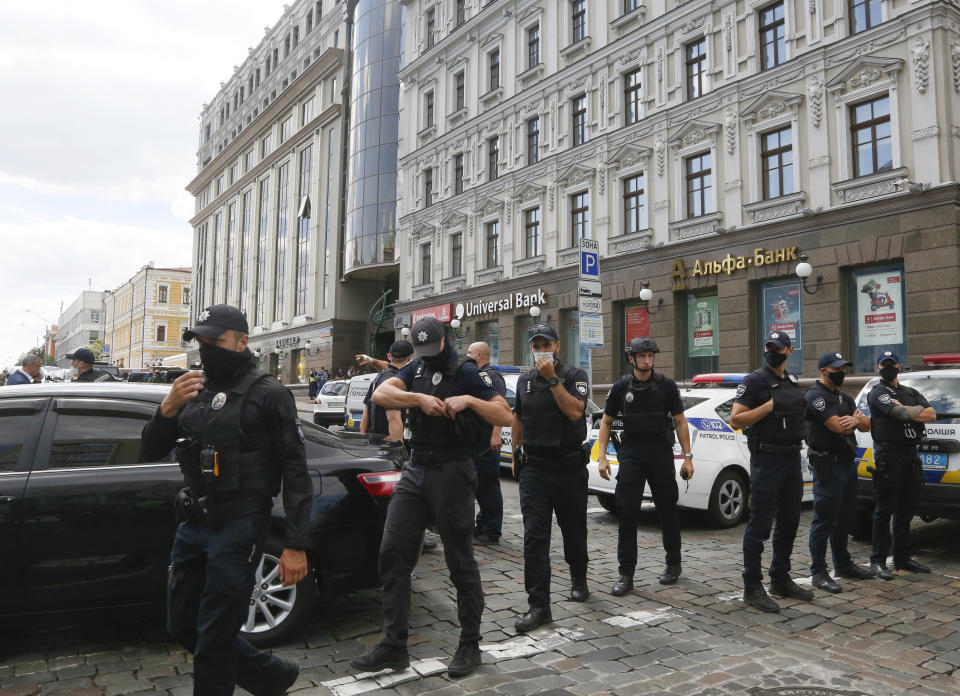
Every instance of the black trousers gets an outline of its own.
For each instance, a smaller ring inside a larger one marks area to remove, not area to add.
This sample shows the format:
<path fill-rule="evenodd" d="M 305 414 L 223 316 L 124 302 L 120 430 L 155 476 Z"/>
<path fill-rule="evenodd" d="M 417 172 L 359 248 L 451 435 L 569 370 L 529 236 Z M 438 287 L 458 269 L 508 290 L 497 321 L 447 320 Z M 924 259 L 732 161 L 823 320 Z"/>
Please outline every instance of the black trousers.
<path fill-rule="evenodd" d="M 427 465 L 407 463 L 389 504 L 379 558 L 379 573 L 381 582 L 384 618 L 384 644 L 393 647 L 406 647 L 408 637 L 411 596 L 411 573 L 417 562 L 424 532 L 429 525 L 436 524 L 442 541 L 447 566 L 456 591 L 462 642 L 479 642 L 484 599 L 479 571 L 474 555 L 472 538 L 477 477 L 472 459 L 462 459 Z"/>
<path fill-rule="evenodd" d="M 573 576 L 581 577 L 586 575 L 588 561 L 586 512 L 588 473 L 584 467 L 573 470 L 548 470 L 527 465 L 519 473 L 519 493 L 524 525 L 524 576 L 529 605 L 532 609 L 549 607 L 551 571 L 549 552 L 552 522 L 554 512 L 563 538 L 564 556 Z"/>
<path fill-rule="evenodd" d="M 619 571 L 621 575 L 634 576 L 637 560 L 637 534 L 638 522 L 645 486 L 649 482 L 653 500 L 661 520 L 661 531 L 666 565 L 681 564 L 681 539 L 677 505 L 679 492 L 672 448 L 665 442 L 651 442 L 642 456 L 625 455 L 621 458 L 615 493 L 619 517 L 618 540 L 618 553 Z"/>
<path fill-rule="evenodd" d="M 476 494 L 476 499 L 479 510 L 476 516 L 475 527 L 476 532 L 498 538 L 502 535 L 503 501 L 499 475 L 500 463 L 500 452 L 487 448 L 473 456 L 478 482 Z"/>
<path fill-rule="evenodd" d="M 833 463 L 813 467 L 814 518 L 811 523 L 809 541 L 811 560 L 811 575 L 827 571 L 826 552 L 828 540 L 831 548 L 835 570 L 851 565 L 853 561 L 848 549 L 848 536 L 857 501 L 858 478 L 856 462 L 851 456 Z"/>
<path fill-rule="evenodd" d="M 876 444 L 874 450 L 877 469 L 882 473 L 879 477 L 875 472 L 873 479 L 875 495 L 875 506 L 873 516 L 873 548 L 871 556 L 871 563 L 885 564 L 892 547 L 894 563 L 899 564 L 908 560 L 911 556 L 910 525 L 915 512 L 920 483 L 916 476 L 915 467 L 919 467 L 916 447 L 904 445 L 894 446 Z M 891 539 L 891 517 L 893 524 L 893 534 Z"/>
<path fill-rule="evenodd" d="M 177 530 L 171 554 L 167 602 L 167 628 L 173 638 L 194 655 L 194 696 L 231 696 L 237 684 L 256 696 L 269 691 L 283 662 L 275 656 L 261 652 L 238 635 L 248 614 L 255 573 L 262 556 L 262 548 L 268 526 L 269 513 L 249 515 L 225 521 L 219 529 L 214 530 L 206 523 L 182 523 Z"/>
<path fill-rule="evenodd" d="M 790 559 L 799 523 L 803 490 L 803 485 L 799 455 L 787 456 L 758 453 L 751 457 L 750 492 L 750 514 L 743 541 L 743 554 L 744 562 L 743 577 L 745 589 L 750 589 L 762 586 L 761 558 L 764 544 L 769 538 L 775 520 L 776 526 L 773 535 L 773 552 L 769 573 L 772 583 L 788 580 L 791 567 Z"/>

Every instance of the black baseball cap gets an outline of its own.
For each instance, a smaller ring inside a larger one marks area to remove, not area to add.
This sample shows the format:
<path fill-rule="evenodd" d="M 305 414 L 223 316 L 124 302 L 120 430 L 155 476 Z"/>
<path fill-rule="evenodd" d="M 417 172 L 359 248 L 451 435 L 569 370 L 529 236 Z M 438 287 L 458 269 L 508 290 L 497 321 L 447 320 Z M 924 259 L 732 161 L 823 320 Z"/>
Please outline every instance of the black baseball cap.
<path fill-rule="evenodd" d="M 66 358 L 71 360 L 76 359 L 82 362 L 92 365 L 96 359 L 92 351 L 84 348 L 81 348 L 72 353 L 67 354 Z"/>
<path fill-rule="evenodd" d="M 841 369 L 845 367 L 852 367 L 853 363 L 843 357 L 840 352 L 827 351 L 818 358 L 818 369 L 831 368 L 836 368 Z"/>
<path fill-rule="evenodd" d="M 183 341 L 189 341 L 199 336 L 207 338 L 217 338 L 226 331 L 233 330 L 248 334 L 249 328 L 245 315 L 237 308 L 226 304 L 220 304 L 206 307 L 197 318 L 197 323 L 191 328 L 185 330 L 182 337 Z"/>
<path fill-rule="evenodd" d="M 388 352 L 389 352 L 393 359 L 404 358 L 413 354 L 413 346 L 408 341 L 400 340 L 392 343 Z"/>
<path fill-rule="evenodd" d="M 558 335 L 554 328 L 547 324 L 541 323 L 533 327 L 529 332 L 529 337 L 528 342 L 532 342 L 536 337 L 543 337 L 553 341 L 559 341 Z"/>
<path fill-rule="evenodd" d="M 887 361 L 891 361 L 896 364 L 900 364 L 901 362 L 898 356 L 894 353 L 890 351 L 883 351 L 878 355 L 876 364 L 879 366 Z"/>
<path fill-rule="evenodd" d="M 764 346 L 773 344 L 781 348 L 788 348 L 792 346 L 791 340 L 788 334 L 783 331 L 773 331 L 768 336 Z"/>
<path fill-rule="evenodd" d="M 426 317 L 417 321 L 412 328 L 411 332 L 413 353 L 417 357 L 431 357 L 437 355 L 442 349 L 441 342 L 446 333 L 443 323 L 433 317 Z"/>

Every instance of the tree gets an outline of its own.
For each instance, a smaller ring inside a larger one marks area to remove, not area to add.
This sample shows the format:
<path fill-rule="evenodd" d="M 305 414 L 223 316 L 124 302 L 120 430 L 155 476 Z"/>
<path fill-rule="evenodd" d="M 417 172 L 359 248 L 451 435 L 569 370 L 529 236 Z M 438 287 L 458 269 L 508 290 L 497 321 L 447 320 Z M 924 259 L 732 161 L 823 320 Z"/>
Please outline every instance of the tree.
<path fill-rule="evenodd" d="M 89 348 L 97 361 L 102 359 L 104 344 L 104 338 L 99 338 L 90 344 Z"/>
<path fill-rule="evenodd" d="M 53 356 L 46 354 L 46 353 L 43 347 L 33 347 L 27 351 L 27 354 L 37 355 L 41 360 L 43 365 L 47 366 L 51 366 L 56 364 Z"/>

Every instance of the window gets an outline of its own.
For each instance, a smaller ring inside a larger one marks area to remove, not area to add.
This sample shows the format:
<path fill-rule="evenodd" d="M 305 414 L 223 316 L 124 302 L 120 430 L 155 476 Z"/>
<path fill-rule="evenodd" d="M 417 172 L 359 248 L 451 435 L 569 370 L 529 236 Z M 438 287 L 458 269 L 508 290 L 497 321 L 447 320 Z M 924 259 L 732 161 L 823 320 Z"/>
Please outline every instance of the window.
<path fill-rule="evenodd" d="M 261 143 L 261 158 L 267 157 L 272 151 L 272 134 L 269 134 L 262 138 Z"/>
<path fill-rule="evenodd" d="M 763 9 L 760 13 L 761 70 L 765 70 L 780 64 L 786 59 L 784 6 L 783 1 Z"/>
<path fill-rule="evenodd" d="M 485 259 L 487 268 L 493 268 L 499 265 L 499 221 L 493 221 L 486 224 L 485 235 Z"/>
<path fill-rule="evenodd" d="M 713 212 L 712 195 L 711 191 L 712 185 L 711 154 L 708 152 L 685 158 L 687 202 L 687 217 L 692 218 Z"/>
<path fill-rule="evenodd" d="M 623 234 L 635 234 L 646 228 L 645 192 L 644 187 L 644 174 L 640 173 L 623 179 L 623 195 L 624 225 Z"/>
<path fill-rule="evenodd" d="M 532 258 L 541 255 L 540 214 L 540 208 L 538 207 L 524 211 L 524 244 L 525 258 Z"/>
<path fill-rule="evenodd" d="M 218 212 L 215 216 L 215 227 L 213 265 L 213 297 L 214 303 L 222 303 L 221 294 L 222 285 L 221 268 L 221 261 L 223 254 L 223 249 L 222 245 L 223 237 L 223 212 Z M 138 305 L 139 303 L 136 299 L 136 292 L 134 292 L 135 301 Z"/>
<path fill-rule="evenodd" d="M 231 185 L 237 181 L 238 177 L 239 167 L 239 163 L 234 163 L 230 169 L 230 176 L 229 181 Z"/>
<path fill-rule="evenodd" d="M 792 144 L 792 130 L 790 126 L 761 135 L 761 159 L 763 182 L 763 199 L 770 199 L 793 193 L 793 167 Z"/>
<path fill-rule="evenodd" d="M 499 140 L 498 135 L 488 139 L 488 181 L 495 181 L 498 177 Z"/>
<path fill-rule="evenodd" d="M 430 242 L 420 245 L 420 284 L 427 284 L 432 282 L 431 277 L 432 254 L 431 249 L 432 244 Z"/>
<path fill-rule="evenodd" d="M 464 182 L 463 178 L 464 172 L 464 158 L 463 154 L 458 154 L 454 156 L 454 194 L 456 195 L 462 193 L 464 189 Z"/>
<path fill-rule="evenodd" d="M 291 118 L 287 118 L 281 123 L 280 140 L 282 143 L 288 140 L 292 133 L 292 127 Z"/>
<path fill-rule="evenodd" d="M 431 207 L 433 200 L 433 168 L 428 168 L 424 170 L 423 180 L 424 182 L 424 207 Z"/>
<path fill-rule="evenodd" d="M 627 14 L 633 11 L 638 9 L 640 5 L 640 0 L 623 0 L 623 14 Z"/>
<path fill-rule="evenodd" d="M 305 315 L 307 311 L 310 246 L 310 233 L 311 215 L 310 194 L 312 179 L 312 143 L 302 150 L 300 154 L 300 173 L 299 192 L 300 208 L 298 212 L 297 252 L 296 263 L 295 288 L 295 315 L 300 316 Z"/>
<path fill-rule="evenodd" d="M 427 49 L 433 47 L 435 43 L 436 15 L 436 9 L 433 7 L 426 11 L 425 26 L 425 45 Z"/>
<path fill-rule="evenodd" d="M 158 303 L 168 303 L 168 286 L 164 285 L 160 285 L 158 288 L 158 295 L 157 299 Z"/>
<path fill-rule="evenodd" d="M 288 220 L 287 210 L 288 206 L 289 162 L 285 162 L 278 169 L 276 245 L 274 299 L 274 320 L 282 320 L 285 314 L 285 295 L 287 258 Z"/>
<path fill-rule="evenodd" d="M 310 33 L 313 28 L 313 10 L 308 10 L 306 17 L 306 28 L 305 33 Z"/>
<path fill-rule="evenodd" d="M 311 97 L 302 104 L 302 125 L 305 125 L 311 121 L 312 121 L 315 115 L 315 97 Z"/>
<path fill-rule="evenodd" d="M 236 204 L 233 203 L 228 206 L 228 218 L 226 242 L 226 260 L 225 267 L 226 275 L 225 282 L 224 301 L 229 304 L 233 301 L 232 293 L 233 287 L 234 263 L 236 240 Z"/>
<path fill-rule="evenodd" d="M 624 87 L 625 125 L 629 125 L 637 123 L 641 117 L 641 102 L 642 98 L 641 85 L 641 69 L 637 69 L 624 75 Z"/>
<path fill-rule="evenodd" d="M 127 417 L 116 415 L 112 412 L 82 412 L 61 410 L 57 418 L 56 427 L 48 464 L 49 469 L 134 465 L 139 463 L 142 430 L 149 418 L 133 416 Z"/>
<path fill-rule="evenodd" d="M 221 175 L 216 178 L 215 196 L 221 195 L 224 189 L 224 177 Z"/>
<path fill-rule="evenodd" d="M 258 237 L 256 270 L 257 276 L 255 286 L 255 323 L 262 326 L 266 323 L 265 300 L 267 279 L 266 277 L 268 221 L 270 180 L 268 176 L 259 183 L 259 208 Z"/>
<path fill-rule="evenodd" d="M 460 71 L 454 75 L 454 97 L 455 111 L 459 111 L 465 108 L 465 71 Z"/>
<path fill-rule="evenodd" d="M 245 167 L 244 169 L 245 173 L 249 172 L 253 167 L 255 163 L 254 161 L 255 157 L 255 151 L 251 148 L 245 155 L 244 159 L 245 163 Z"/>
<path fill-rule="evenodd" d="M 466 0 L 456 0 L 456 9 L 455 14 L 456 20 L 456 26 L 460 26 L 466 21 L 465 12 Z"/>
<path fill-rule="evenodd" d="M 291 48 L 291 39 L 290 34 L 287 34 L 284 39 L 284 59 L 289 55 Z"/>
<path fill-rule="evenodd" d="M 586 140 L 586 95 L 580 95 L 572 100 L 571 108 L 572 114 L 572 146 L 577 146 L 583 144 Z"/>
<path fill-rule="evenodd" d="M 704 80 L 706 73 L 706 39 L 701 39 L 686 46 L 686 69 L 687 99 L 694 99 L 704 94 Z"/>
<path fill-rule="evenodd" d="M 575 44 L 585 39 L 587 35 L 586 8 L 586 0 L 572 0 L 571 4 L 571 43 Z"/>
<path fill-rule="evenodd" d="M 704 294 L 687 294 L 687 302 L 682 302 L 682 297 L 678 297 L 684 315 L 683 324 L 685 330 L 681 331 L 683 378 L 689 378 L 698 373 L 710 373 L 719 371 L 719 353 L 718 296 L 716 290 L 713 289 Z"/>
<path fill-rule="evenodd" d="M 294 47 L 298 46 L 300 39 L 300 31 L 299 26 L 293 26 L 293 35 L 292 42 Z"/>
<path fill-rule="evenodd" d="M 851 132 L 854 168 L 854 178 L 892 169 L 892 143 L 889 95 L 851 106 Z"/>
<path fill-rule="evenodd" d="M 434 124 L 434 91 L 428 91 L 424 97 L 424 128 L 431 128 Z"/>
<path fill-rule="evenodd" d="M 156 342 L 161 343 L 166 343 L 166 325 L 158 325 L 156 328 Z"/>
<path fill-rule="evenodd" d="M 803 366 L 803 356 L 804 330 L 801 281 L 795 276 L 791 279 L 773 280 L 760 283 L 755 296 L 756 315 L 761 319 L 751 342 L 757 347 L 757 355 L 762 357 L 766 340 L 771 332 L 785 331 L 791 339 L 794 350 L 787 360 L 786 369 L 795 374 L 800 374 Z"/>
<path fill-rule="evenodd" d="M 879 25 L 882 21 L 881 4 L 880 0 L 849 0 L 850 24 L 850 33 L 854 34 Z"/>
<path fill-rule="evenodd" d="M 463 257 L 462 238 L 462 233 L 459 232 L 451 235 L 450 240 L 451 262 L 450 277 L 456 277 L 462 275 L 463 271 L 462 261 Z"/>
<path fill-rule="evenodd" d="M 536 164 L 539 160 L 539 117 L 535 117 L 527 121 L 527 132 L 526 136 L 527 144 L 527 164 L 530 165 Z"/>
<path fill-rule="evenodd" d="M 498 48 L 488 54 L 488 65 L 489 87 L 489 91 L 493 91 L 499 88 L 500 84 L 500 52 Z"/>
<path fill-rule="evenodd" d="M 101 312 L 93 309 L 90 313 L 90 323 L 99 324 L 101 320 Z"/>
<path fill-rule="evenodd" d="M 190 304 L 190 287 L 183 287 L 181 290 L 181 304 L 188 305 Z"/>
<path fill-rule="evenodd" d="M 252 209 L 253 189 L 248 189 L 243 193 L 242 202 L 240 248 L 240 275 L 239 308 L 246 314 L 246 310 L 249 282 L 248 256 L 249 256 L 252 215 Z"/>
<path fill-rule="evenodd" d="M 92 331 L 88 332 L 88 343 L 92 343 L 98 340 L 99 336 L 99 332 L 97 331 Z"/>
<path fill-rule="evenodd" d="M 908 354 L 906 316 L 909 302 L 903 263 L 861 267 L 846 272 L 848 331 L 850 346 L 849 360 L 854 363 L 853 370 L 859 373 L 874 373 L 876 357 L 879 351 L 889 350 L 904 358 Z M 925 396 L 933 403 L 930 393 L 924 389 Z"/>
<path fill-rule="evenodd" d="M 535 24 L 527 29 L 527 69 L 537 66 L 540 62 L 540 29 L 539 24 Z"/>
<path fill-rule="evenodd" d="M 585 191 L 570 196 L 571 224 L 571 240 L 570 247 L 578 246 L 580 239 L 590 239 L 589 226 L 589 193 Z"/>

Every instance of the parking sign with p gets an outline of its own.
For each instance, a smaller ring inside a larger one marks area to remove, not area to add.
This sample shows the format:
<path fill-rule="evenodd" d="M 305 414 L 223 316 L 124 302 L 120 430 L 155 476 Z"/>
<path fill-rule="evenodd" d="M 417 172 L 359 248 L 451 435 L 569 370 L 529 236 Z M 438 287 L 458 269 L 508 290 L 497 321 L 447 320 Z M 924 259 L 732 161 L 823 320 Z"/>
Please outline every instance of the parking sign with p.
<path fill-rule="evenodd" d="M 580 278 L 585 278 L 594 279 L 599 278 L 599 242 L 594 240 L 584 239 L 580 239 L 580 270 L 579 274 Z"/>

